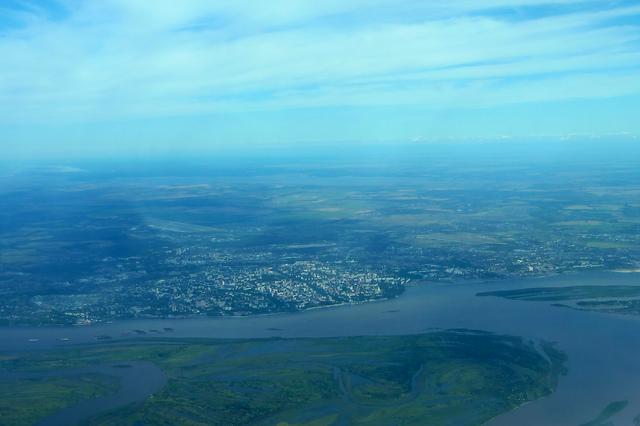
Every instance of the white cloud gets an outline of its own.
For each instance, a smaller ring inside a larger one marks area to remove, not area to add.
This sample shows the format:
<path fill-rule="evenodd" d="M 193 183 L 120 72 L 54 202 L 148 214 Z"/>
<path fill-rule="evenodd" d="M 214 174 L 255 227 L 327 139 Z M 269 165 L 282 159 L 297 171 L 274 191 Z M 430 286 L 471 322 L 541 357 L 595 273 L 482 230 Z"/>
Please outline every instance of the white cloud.
<path fill-rule="evenodd" d="M 124 116 L 159 116 L 209 112 L 321 106 L 422 104 L 432 107 L 481 106 L 517 102 L 616 96 L 640 92 L 640 26 L 615 24 L 616 19 L 640 16 L 639 6 L 599 6 L 594 2 L 523 0 L 386 1 L 370 0 L 316 2 L 295 0 L 250 1 L 158 0 L 151 2 L 116 0 L 89 2 L 67 0 L 68 17 L 53 20 L 40 8 L 3 12 L 23 21 L 22 27 L 1 30 L 0 53 L 4 66 L 0 68 L 0 113 L 4 122 L 28 121 L 105 119 Z M 531 15 L 536 9 L 518 9 L 543 5 L 572 5 L 571 13 Z M 520 14 L 494 13 L 497 7 Z"/>

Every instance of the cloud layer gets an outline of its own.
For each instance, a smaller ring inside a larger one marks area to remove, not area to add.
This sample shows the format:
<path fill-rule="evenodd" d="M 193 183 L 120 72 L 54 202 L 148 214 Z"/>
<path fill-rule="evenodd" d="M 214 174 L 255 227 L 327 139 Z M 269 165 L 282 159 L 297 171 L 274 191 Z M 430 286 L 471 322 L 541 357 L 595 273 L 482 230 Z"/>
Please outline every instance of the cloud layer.
<path fill-rule="evenodd" d="M 417 1 L 411 0 L 333 0 L 317 1 L 285 0 L 257 1 L 156 0 L 152 1 L 120 0 L 82 1 L 77 0 L 11 1 L 0 7 L 0 120 L 5 123 L 117 119 L 121 117 L 159 117 L 226 112 L 274 110 L 318 107 L 418 105 L 435 109 L 491 106 L 525 102 L 610 97 L 640 93 L 640 6 L 636 1 L 450 0 Z"/>

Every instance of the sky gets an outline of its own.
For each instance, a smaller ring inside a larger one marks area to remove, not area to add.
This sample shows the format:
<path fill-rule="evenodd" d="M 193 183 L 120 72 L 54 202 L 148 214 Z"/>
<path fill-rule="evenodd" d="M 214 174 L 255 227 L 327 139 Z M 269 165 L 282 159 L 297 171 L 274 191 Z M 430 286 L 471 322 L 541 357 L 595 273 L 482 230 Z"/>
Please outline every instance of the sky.
<path fill-rule="evenodd" d="M 640 5 L 639 1 L 523 0 L 230 0 L 86 0 L 1 0 L 0 5 L 0 147 L 6 157 L 82 153 L 164 152 L 174 150 L 261 149 L 282 144 L 427 142 L 432 140 L 558 138 L 607 138 L 612 135 L 637 138 L 640 133 Z"/>

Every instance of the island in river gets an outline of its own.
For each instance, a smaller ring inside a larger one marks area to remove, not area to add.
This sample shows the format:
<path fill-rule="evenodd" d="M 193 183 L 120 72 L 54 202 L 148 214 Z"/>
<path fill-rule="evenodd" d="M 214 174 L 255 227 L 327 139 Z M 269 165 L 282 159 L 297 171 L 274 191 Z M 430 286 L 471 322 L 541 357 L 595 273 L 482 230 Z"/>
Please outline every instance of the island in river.
<path fill-rule="evenodd" d="M 557 308 L 550 302 L 516 300 L 500 297 L 478 297 L 476 293 L 535 288 L 570 288 L 578 286 L 599 287 L 604 291 L 611 286 L 639 286 L 638 274 L 582 273 L 547 278 L 465 283 L 423 283 L 411 287 L 400 297 L 387 301 L 257 317 L 134 320 L 80 327 L 0 327 L 2 360 L 23 359 L 31 364 L 48 359 L 62 369 L 84 368 L 78 357 L 84 352 L 83 362 L 99 366 L 131 364 L 143 359 L 157 366 L 167 378 L 167 387 L 149 391 L 130 405 L 128 415 L 135 416 L 135 408 L 152 402 L 171 387 L 174 379 L 166 363 L 179 355 L 175 353 L 165 359 L 150 355 L 159 344 L 196 348 L 221 346 L 253 348 L 238 358 L 238 362 L 252 357 L 255 364 L 253 379 L 267 378 L 270 370 L 260 371 L 259 364 L 267 365 L 283 355 L 266 348 L 281 346 L 287 357 L 300 360 L 300 348 L 317 355 L 332 344 L 336 352 L 346 351 L 347 341 L 358 342 L 356 349 L 379 347 L 381 360 L 389 355 L 389 349 L 400 342 L 411 342 L 414 336 L 432 336 L 438 332 L 460 334 L 454 329 L 483 330 L 490 333 L 475 333 L 476 344 L 491 335 L 495 350 L 508 341 L 522 342 L 521 349 L 536 347 L 536 352 L 522 352 L 532 356 L 546 353 L 541 344 L 554 341 L 553 349 L 565 355 L 566 375 L 558 374 L 556 386 L 547 387 L 545 397 L 539 390 L 522 399 L 511 400 L 515 408 L 488 420 L 490 426 L 521 425 L 582 425 L 606 417 L 608 423 L 621 426 L 632 424 L 640 412 L 640 396 L 637 385 L 640 369 L 640 318 L 632 315 Z M 109 380 L 97 381 L 95 374 L 87 384 L 93 388 L 77 395 L 70 404 L 80 404 L 81 397 L 104 398 L 111 390 Z M 205 357 L 174 365 L 181 371 L 201 375 Z M 251 386 L 238 385 L 235 373 L 217 378 L 227 380 L 231 389 L 252 395 Z M 287 409 L 280 415 L 272 412 L 268 419 L 293 422 L 311 417 L 289 418 Z M 452 360 L 460 359 L 454 347 L 450 345 L 445 351 Z M 352 336 L 378 337 L 380 341 L 371 340 L 365 345 Z M 234 352 L 216 354 L 226 363 L 233 359 Z M 292 372 L 285 384 L 293 386 L 298 373 Z M 463 391 L 471 398 L 478 397 L 473 388 Z M 477 417 L 469 419 L 469 424 L 476 424 L 481 420 Z M 183 355 L 190 360 L 189 350 L 183 349 Z M 42 372 L 47 370 L 47 363 L 39 365 Z M 371 383 L 358 377 L 357 384 Z M 300 364 L 292 363 L 291 369 L 300 368 Z M 7 364 L 7 369 L 17 369 L 16 365 Z M 405 392 L 412 393 L 405 380 Z M 108 415 L 94 420 L 108 421 Z M 13 385 L 7 392 L 17 394 Z M 418 372 L 415 365 L 406 371 Z M 468 334 L 461 337 L 468 340 L 474 333 Z M 212 378 L 203 372 L 205 381 Z M 515 407 L 524 400 L 531 402 Z"/>
<path fill-rule="evenodd" d="M 0 362 L 0 410 L 5 425 L 28 425 L 35 421 L 44 426 L 79 424 L 102 425 L 170 424 L 193 425 L 244 425 L 248 424 L 283 425 L 322 425 L 355 424 L 369 425 L 480 424 L 523 403 L 548 395 L 556 388 L 560 375 L 566 372 L 566 357 L 551 344 L 544 342 L 538 344 L 515 337 L 468 330 L 448 330 L 408 336 L 379 336 L 303 339 L 213 340 L 160 339 L 93 345 L 25 355 L 5 356 Z M 143 382 L 164 385 L 146 389 L 152 396 L 142 394 L 128 382 L 120 390 L 110 388 L 114 373 L 107 370 L 93 370 L 96 364 L 109 366 L 117 372 L 127 369 L 124 376 Z M 119 407 L 104 404 L 105 394 L 132 394 L 129 398 L 115 398 L 121 402 Z M 160 369 L 134 370 L 131 363 L 152 363 Z"/>

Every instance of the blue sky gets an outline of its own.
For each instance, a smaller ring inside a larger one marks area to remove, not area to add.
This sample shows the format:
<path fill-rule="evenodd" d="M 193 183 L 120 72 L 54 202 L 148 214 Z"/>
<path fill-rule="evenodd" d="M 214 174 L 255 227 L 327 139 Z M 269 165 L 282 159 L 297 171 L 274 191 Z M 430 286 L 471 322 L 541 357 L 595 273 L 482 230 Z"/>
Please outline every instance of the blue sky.
<path fill-rule="evenodd" d="M 70 151 L 100 152 L 105 151 L 188 149 L 218 149 L 236 146 L 357 141 L 386 142 L 426 142 L 437 139 L 559 137 L 578 135 L 605 138 L 613 134 L 640 135 L 640 9 L 639 1 L 521 0 L 323 0 L 231 0 L 139 0 L 2 0 L 0 4 L 0 138 L 5 153 L 24 155 Z"/>

